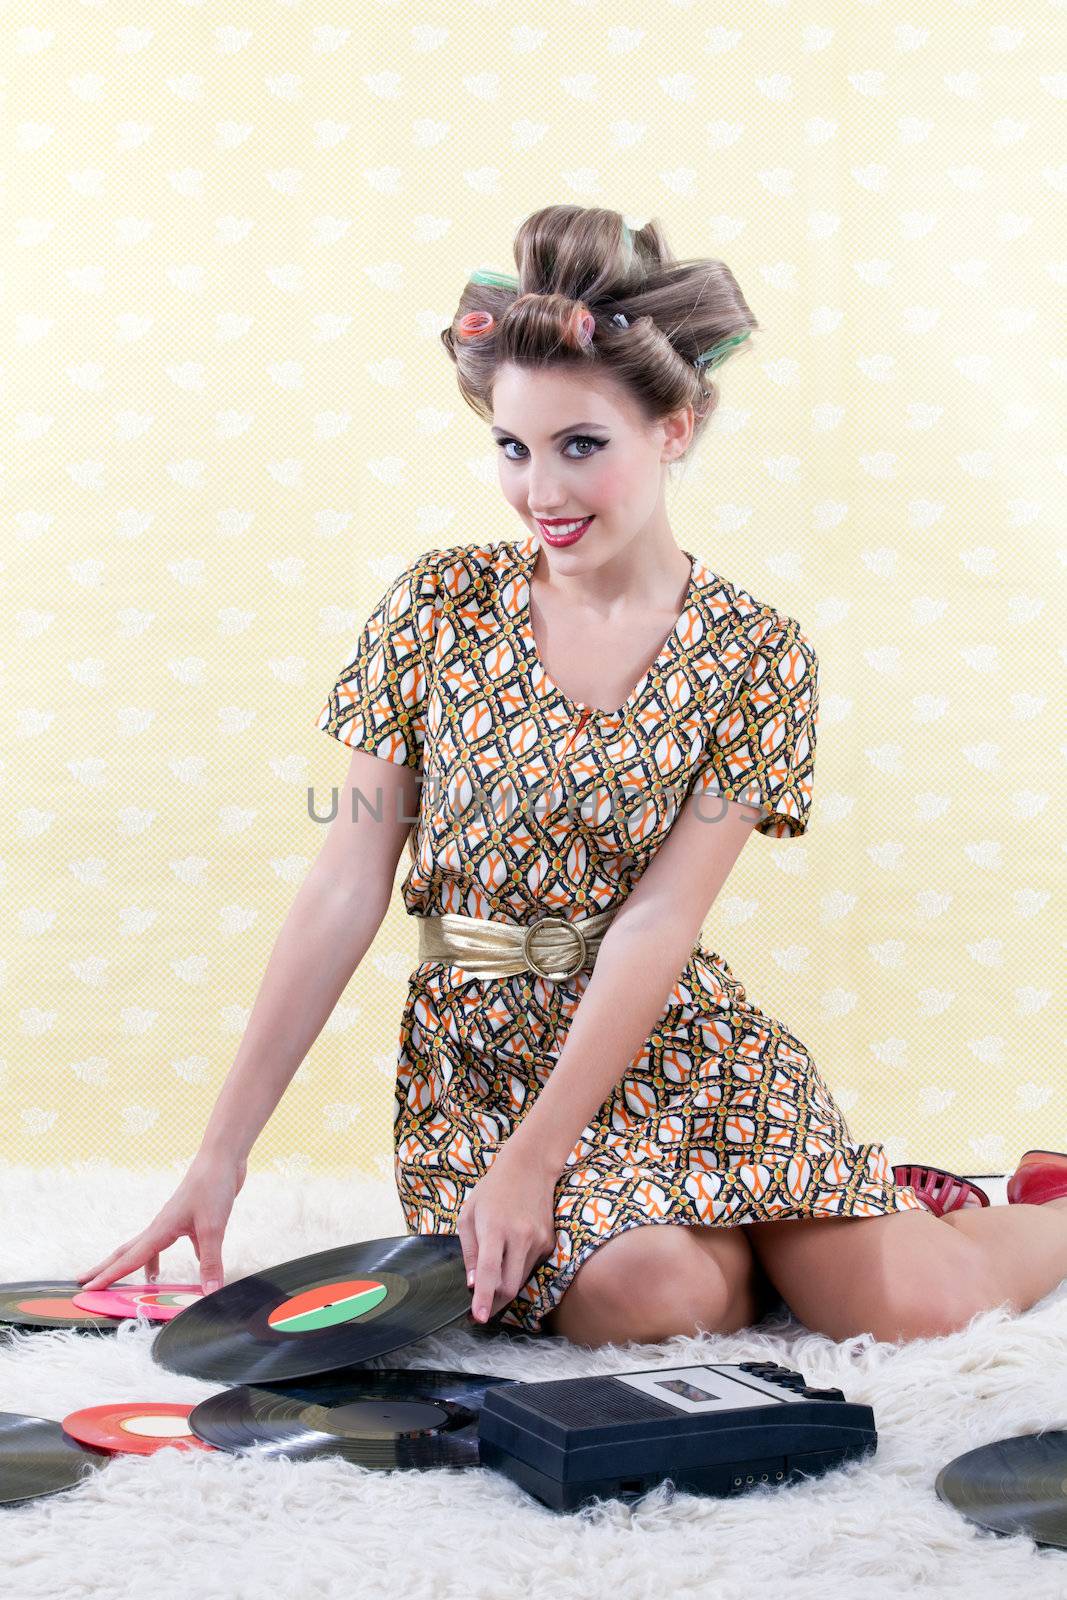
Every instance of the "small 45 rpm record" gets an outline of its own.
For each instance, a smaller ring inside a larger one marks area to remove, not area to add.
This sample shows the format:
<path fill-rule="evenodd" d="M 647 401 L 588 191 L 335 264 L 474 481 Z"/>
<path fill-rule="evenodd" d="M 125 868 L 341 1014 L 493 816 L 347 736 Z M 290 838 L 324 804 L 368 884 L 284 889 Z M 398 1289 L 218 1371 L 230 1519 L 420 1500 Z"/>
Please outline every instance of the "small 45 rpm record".
<path fill-rule="evenodd" d="M 82 1291 L 78 1281 L 52 1280 L 30 1280 L 0 1284 L 0 1324 L 47 1328 L 69 1328 L 113 1332 L 117 1324 L 114 1319 L 93 1314 L 75 1303 L 74 1296 Z"/>
<path fill-rule="evenodd" d="M 455 1235 L 419 1234 L 369 1240 L 337 1247 L 282 1263 L 236 1281 L 207 1296 L 161 1328 L 152 1345 L 153 1358 L 168 1370 L 206 1379 L 262 1384 L 359 1363 L 401 1347 L 470 1314 L 470 1293 L 466 1287 L 461 1242 Z"/>
<path fill-rule="evenodd" d="M 169 1446 L 190 1449 L 211 1450 L 212 1446 L 194 1433 L 188 1420 L 194 1403 L 125 1402 L 105 1404 L 77 1410 L 62 1419 L 62 1429 L 74 1439 L 108 1453 L 129 1453 L 147 1455 Z"/>
<path fill-rule="evenodd" d="M 99 1291 L 83 1291 L 73 1297 L 76 1306 L 101 1316 L 120 1318 L 133 1318 L 141 1314 L 153 1321 L 168 1321 L 204 1297 L 198 1284 L 163 1284 L 146 1282 L 141 1283 L 121 1283 Z"/>
<path fill-rule="evenodd" d="M 424 1470 L 440 1466 L 475 1466 L 479 1464 L 478 1416 L 487 1387 L 514 1380 L 455 1371 L 413 1368 L 390 1370 L 350 1369 L 307 1378 L 303 1382 L 265 1387 L 244 1386 L 225 1390 L 200 1403 L 190 1414 L 190 1425 L 200 1437 L 230 1452 L 258 1445 L 269 1455 L 301 1459 L 332 1454 L 364 1466 L 381 1470 L 404 1468 Z"/>
<path fill-rule="evenodd" d="M 58 1422 L 31 1415 L 0 1412 L 0 1504 L 12 1504 L 70 1488 L 107 1463 L 108 1457 L 84 1446 L 67 1436 Z"/>
<path fill-rule="evenodd" d="M 935 1489 L 939 1499 L 953 1506 L 972 1522 L 1001 1534 L 1027 1533 L 1039 1546 L 1067 1548 L 1067 1429 L 1008 1437 L 968 1451 L 947 1464 L 937 1475 Z"/>

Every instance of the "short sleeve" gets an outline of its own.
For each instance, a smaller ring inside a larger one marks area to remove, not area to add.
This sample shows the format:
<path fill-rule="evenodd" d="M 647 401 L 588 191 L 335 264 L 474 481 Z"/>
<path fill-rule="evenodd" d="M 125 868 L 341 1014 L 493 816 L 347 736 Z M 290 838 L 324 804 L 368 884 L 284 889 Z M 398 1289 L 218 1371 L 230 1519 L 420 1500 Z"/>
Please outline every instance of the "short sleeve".
<path fill-rule="evenodd" d="M 754 825 L 756 831 L 778 839 L 806 833 L 812 800 L 813 769 L 818 713 L 818 661 L 813 647 L 794 619 L 780 616 L 771 625 L 749 659 L 732 702 L 706 730 L 705 745 L 690 793 L 717 795 L 760 807 L 764 814 Z"/>
<path fill-rule="evenodd" d="M 433 551 L 419 557 L 392 580 L 372 611 L 317 720 L 317 726 L 352 749 L 363 749 L 378 757 L 419 770 L 421 766 L 425 732 L 425 707 L 438 615 L 437 574 Z"/>

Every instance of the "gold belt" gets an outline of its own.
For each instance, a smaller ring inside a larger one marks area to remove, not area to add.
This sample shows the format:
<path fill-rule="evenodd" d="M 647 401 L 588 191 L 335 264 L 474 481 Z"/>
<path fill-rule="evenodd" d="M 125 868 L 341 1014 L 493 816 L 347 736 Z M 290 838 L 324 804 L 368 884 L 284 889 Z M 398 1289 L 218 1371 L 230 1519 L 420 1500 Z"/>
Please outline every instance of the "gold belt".
<path fill-rule="evenodd" d="M 419 929 L 419 962 L 437 960 L 461 966 L 482 977 L 510 976 L 530 971 L 553 981 L 569 977 L 585 966 L 591 967 L 617 907 L 576 921 L 545 913 L 526 924 L 448 913 L 426 917 L 416 916 Z"/>

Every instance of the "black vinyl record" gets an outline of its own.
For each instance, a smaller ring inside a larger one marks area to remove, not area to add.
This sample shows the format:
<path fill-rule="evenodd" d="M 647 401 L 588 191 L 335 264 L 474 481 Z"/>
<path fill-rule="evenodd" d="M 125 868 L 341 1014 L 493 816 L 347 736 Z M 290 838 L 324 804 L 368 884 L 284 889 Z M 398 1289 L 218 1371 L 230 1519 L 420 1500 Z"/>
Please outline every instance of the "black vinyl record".
<path fill-rule="evenodd" d="M 109 1460 L 107 1455 L 84 1446 L 67 1435 L 58 1422 L 30 1415 L 0 1412 L 0 1504 L 11 1504 L 61 1491 L 72 1487 Z"/>
<path fill-rule="evenodd" d="M 461 1242 L 455 1235 L 427 1234 L 380 1238 L 337 1247 L 282 1263 L 229 1284 L 188 1307 L 161 1328 L 152 1345 L 153 1358 L 166 1369 L 195 1377 L 261 1385 L 359 1363 L 402 1347 L 470 1314 L 470 1292 L 466 1285 Z"/>
<path fill-rule="evenodd" d="M 968 1519 L 998 1534 L 1026 1533 L 1040 1546 L 1067 1548 L 1067 1430 L 1008 1437 L 964 1453 L 946 1465 L 939 1473 L 934 1487 L 939 1498 L 961 1512 Z"/>
<path fill-rule="evenodd" d="M 299 1383 L 226 1389 L 200 1403 L 189 1415 L 189 1426 L 205 1443 L 234 1452 L 256 1445 L 270 1455 L 301 1459 L 333 1455 L 376 1470 L 411 1469 L 424 1470 L 440 1466 L 477 1466 L 479 1462 L 478 1417 L 487 1387 L 513 1379 L 436 1369 L 380 1369 L 352 1368 L 310 1377 Z"/>
<path fill-rule="evenodd" d="M 45 1328 L 68 1328 L 114 1333 L 118 1319 L 95 1315 L 73 1304 L 73 1295 L 82 1292 L 82 1284 L 76 1281 L 50 1280 L 30 1280 L 0 1284 L 0 1333 L 5 1325 Z"/>

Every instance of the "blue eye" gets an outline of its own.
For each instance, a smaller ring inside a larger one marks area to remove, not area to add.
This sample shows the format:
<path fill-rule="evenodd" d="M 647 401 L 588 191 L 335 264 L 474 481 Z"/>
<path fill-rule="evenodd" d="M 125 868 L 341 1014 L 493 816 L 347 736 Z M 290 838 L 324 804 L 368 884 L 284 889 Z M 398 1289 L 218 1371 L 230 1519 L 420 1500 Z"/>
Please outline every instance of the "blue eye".
<path fill-rule="evenodd" d="M 577 456 L 571 456 L 570 459 L 586 459 L 604 447 L 607 441 L 601 441 L 590 436 L 578 435 L 572 435 L 566 441 L 567 446 L 574 442 L 587 444 L 593 447 L 589 451 Z M 525 449 L 521 442 L 508 437 L 503 437 L 497 440 L 498 446 L 504 450 L 506 460 L 515 461 L 522 459 L 508 453 L 505 447 L 510 444 L 516 444 L 521 448 Z"/>

